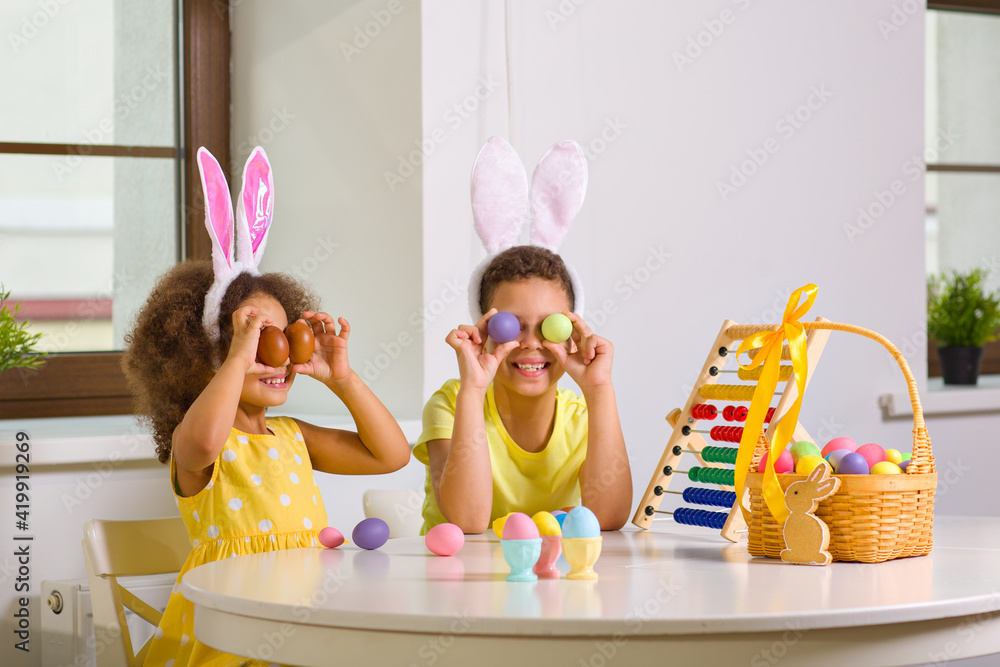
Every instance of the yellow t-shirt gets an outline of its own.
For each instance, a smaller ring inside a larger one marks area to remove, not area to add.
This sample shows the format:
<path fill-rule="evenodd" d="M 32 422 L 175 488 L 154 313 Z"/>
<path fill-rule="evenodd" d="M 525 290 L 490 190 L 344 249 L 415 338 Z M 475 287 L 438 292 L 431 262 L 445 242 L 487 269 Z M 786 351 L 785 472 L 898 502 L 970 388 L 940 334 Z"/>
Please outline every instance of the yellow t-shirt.
<path fill-rule="evenodd" d="M 539 511 L 551 511 L 578 504 L 580 500 L 579 471 L 586 457 L 588 437 L 587 407 L 584 399 L 568 389 L 558 387 L 552 435 L 545 447 L 539 452 L 527 452 L 516 444 L 506 430 L 497 409 L 491 384 L 484 400 L 484 416 L 493 476 L 493 500 L 490 521 L 514 511 L 524 512 L 530 516 Z M 435 525 L 447 521 L 438 508 L 430 473 L 427 443 L 434 440 L 451 439 L 460 380 L 453 379 L 447 381 L 429 400 L 423 409 L 423 431 L 413 452 L 414 456 L 428 467 L 426 475 L 422 535 Z"/>

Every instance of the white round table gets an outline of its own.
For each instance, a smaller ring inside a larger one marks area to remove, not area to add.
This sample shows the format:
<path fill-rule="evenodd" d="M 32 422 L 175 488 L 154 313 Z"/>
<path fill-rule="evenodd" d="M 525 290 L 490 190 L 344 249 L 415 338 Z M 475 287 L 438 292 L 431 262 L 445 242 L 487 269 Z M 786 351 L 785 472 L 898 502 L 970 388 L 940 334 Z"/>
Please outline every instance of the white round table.
<path fill-rule="evenodd" d="M 197 567 L 183 578 L 182 593 L 195 604 L 195 635 L 206 644 L 235 654 L 294 665 L 549 665 L 664 664 L 831 665 L 900 665 L 932 663 L 1000 652 L 1000 517 L 937 517 L 933 554 L 878 564 L 835 563 L 827 567 L 798 566 L 748 556 L 745 543 L 731 544 L 709 530 L 668 524 L 650 531 L 605 532 L 598 581 L 540 580 L 534 583 L 509 583 L 498 540 L 492 533 L 469 537 L 458 555 L 446 559 L 428 553 L 421 538 L 394 539 L 377 551 L 363 551 L 349 544 L 336 549 L 301 549 L 234 558 Z"/>

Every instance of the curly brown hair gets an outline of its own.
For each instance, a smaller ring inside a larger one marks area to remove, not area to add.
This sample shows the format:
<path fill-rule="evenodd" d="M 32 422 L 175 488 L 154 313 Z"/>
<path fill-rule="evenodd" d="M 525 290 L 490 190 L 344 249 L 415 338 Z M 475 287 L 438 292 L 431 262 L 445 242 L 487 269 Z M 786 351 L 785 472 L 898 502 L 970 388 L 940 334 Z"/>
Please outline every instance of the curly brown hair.
<path fill-rule="evenodd" d="M 498 285 L 505 282 L 512 282 L 535 277 L 553 281 L 561 285 L 568 296 L 571 311 L 575 309 L 575 296 L 570 275 L 561 257 L 557 254 L 538 246 L 521 245 L 512 247 L 496 255 L 486 267 L 481 281 L 479 305 L 483 313 L 488 311 Z"/>
<path fill-rule="evenodd" d="M 229 286 L 221 302 L 219 319 L 220 339 L 216 344 L 211 341 L 202 324 L 205 297 L 214 280 L 212 262 L 201 260 L 190 260 L 177 265 L 160 278 L 126 336 L 122 366 L 135 401 L 135 413 L 152 431 L 159 460 L 166 464 L 171 453 L 173 431 L 216 372 L 215 359 L 225 359 L 233 336 L 232 313 L 247 299 L 256 294 L 266 294 L 276 299 L 282 306 L 289 322 L 296 321 L 304 310 L 315 310 L 316 298 L 301 284 L 284 274 L 270 273 L 257 276 L 242 272 Z"/>

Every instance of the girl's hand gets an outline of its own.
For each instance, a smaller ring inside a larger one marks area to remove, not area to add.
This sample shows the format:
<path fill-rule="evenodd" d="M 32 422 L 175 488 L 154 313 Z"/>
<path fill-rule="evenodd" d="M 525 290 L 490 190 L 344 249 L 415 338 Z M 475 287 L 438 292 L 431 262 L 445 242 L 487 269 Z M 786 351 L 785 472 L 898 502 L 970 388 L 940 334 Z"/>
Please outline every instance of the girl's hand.
<path fill-rule="evenodd" d="M 570 376 L 584 391 L 594 387 L 611 385 L 611 374 L 614 348 L 611 342 L 594 334 L 580 316 L 571 312 L 563 312 L 573 324 L 572 351 L 568 350 L 565 343 L 555 343 L 546 340 L 541 344 L 555 355 Z"/>
<path fill-rule="evenodd" d="M 316 342 L 315 349 L 310 359 L 305 364 L 294 364 L 292 368 L 295 372 L 308 375 L 326 384 L 339 382 L 349 377 L 352 373 L 348 356 L 348 340 L 350 333 L 349 321 L 341 317 L 335 322 L 331 315 L 324 312 L 304 311 L 302 317 L 312 328 Z M 340 330 L 337 334 L 337 322 L 340 326 Z"/>
<path fill-rule="evenodd" d="M 496 346 L 492 353 L 486 350 L 487 330 L 487 322 L 498 311 L 494 308 L 484 314 L 475 326 L 462 325 L 450 332 L 445 341 L 456 350 L 462 387 L 476 388 L 485 391 L 493 380 L 499 366 L 510 351 L 520 345 L 516 340 Z"/>
<path fill-rule="evenodd" d="M 261 330 L 272 323 L 271 319 L 260 313 L 256 307 L 246 306 L 235 311 L 232 316 L 233 324 L 233 335 L 226 361 L 240 364 L 245 370 L 245 374 L 269 374 L 278 373 L 277 369 L 257 361 L 257 348 Z"/>

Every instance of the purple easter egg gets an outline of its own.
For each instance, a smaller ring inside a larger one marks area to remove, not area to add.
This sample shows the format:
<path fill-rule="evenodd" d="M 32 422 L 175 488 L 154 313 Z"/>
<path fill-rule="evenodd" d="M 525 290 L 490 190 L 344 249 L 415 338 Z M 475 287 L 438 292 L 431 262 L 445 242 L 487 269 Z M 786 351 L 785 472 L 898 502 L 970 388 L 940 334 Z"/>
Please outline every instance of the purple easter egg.
<path fill-rule="evenodd" d="M 487 331 L 489 335 L 496 343 L 501 344 L 515 340 L 519 336 L 520 330 L 520 324 L 516 316 L 506 311 L 500 311 L 493 315 L 488 322 L 487 327 Z"/>
<path fill-rule="evenodd" d="M 371 550 L 377 549 L 385 544 L 389 536 L 389 528 L 385 521 L 375 517 L 365 519 L 358 523 L 355 527 L 352 533 L 352 539 L 355 544 L 362 549 Z"/>
<path fill-rule="evenodd" d="M 868 462 L 863 455 L 851 452 L 842 457 L 837 471 L 838 474 L 865 475 L 869 474 L 870 470 Z"/>

